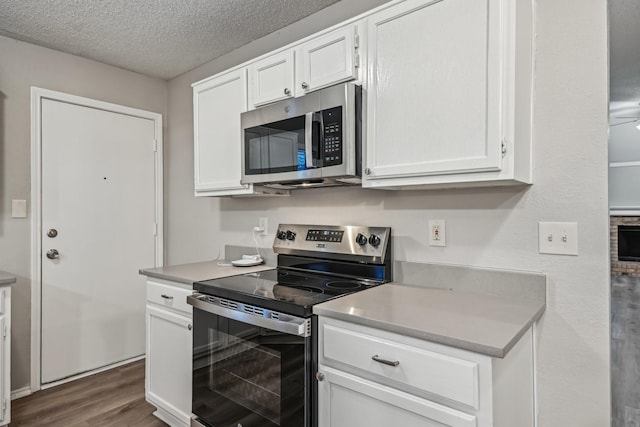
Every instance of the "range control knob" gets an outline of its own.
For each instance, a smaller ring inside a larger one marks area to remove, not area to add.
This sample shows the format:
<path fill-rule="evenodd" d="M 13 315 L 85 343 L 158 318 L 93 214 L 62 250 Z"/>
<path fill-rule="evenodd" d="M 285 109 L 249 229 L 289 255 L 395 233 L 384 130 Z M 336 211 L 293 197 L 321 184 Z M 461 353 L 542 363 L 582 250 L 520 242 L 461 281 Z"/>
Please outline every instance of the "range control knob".
<path fill-rule="evenodd" d="M 277 239 L 281 240 L 285 240 L 287 236 L 287 235 L 286 231 L 282 230 L 278 230 L 277 234 L 276 235 Z"/>
<path fill-rule="evenodd" d="M 355 239 L 356 243 L 362 246 L 366 244 L 368 240 L 366 236 L 360 233 L 358 233 Z"/>
<path fill-rule="evenodd" d="M 296 233 L 290 230 L 287 230 L 286 233 L 286 239 L 289 240 L 295 240 L 296 234 Z"/>
<path fill-rule="evenodd" d="M 370 234 L 369 240 L 368 240 L 371 245 L 377 247 L 380 243 L 381 239 L 377 235 L 373 234 L 371 236 Z"/>

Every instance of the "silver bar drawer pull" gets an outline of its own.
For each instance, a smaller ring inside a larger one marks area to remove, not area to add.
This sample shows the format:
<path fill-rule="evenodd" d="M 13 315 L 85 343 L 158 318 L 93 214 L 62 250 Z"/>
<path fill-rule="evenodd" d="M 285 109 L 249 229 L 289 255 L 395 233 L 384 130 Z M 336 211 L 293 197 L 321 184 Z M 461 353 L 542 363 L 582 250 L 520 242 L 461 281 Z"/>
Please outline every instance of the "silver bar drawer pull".
<path fill-rule="evenodd" d="M 173 296 L 170 296 L 165 294 L 161 294 L 161 297 L 168 300 L 172 300 L 173 298 Z"/>
<path fill-rule="evenodd" d="M 379 356 L 378 355 L 374 355 L 373 357 L 372 355 L 372 360 L 373 360 L 380 363 L 391 366 L 397 366 L 401 363 L 398 361 L 391 361 L 379 358 Z"/>

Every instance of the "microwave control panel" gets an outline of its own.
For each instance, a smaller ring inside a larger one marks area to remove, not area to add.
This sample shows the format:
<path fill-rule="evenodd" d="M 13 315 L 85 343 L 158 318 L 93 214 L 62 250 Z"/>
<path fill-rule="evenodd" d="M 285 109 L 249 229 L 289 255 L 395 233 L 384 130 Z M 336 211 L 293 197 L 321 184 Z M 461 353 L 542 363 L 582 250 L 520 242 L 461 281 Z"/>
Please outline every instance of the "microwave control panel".
<path fill-rule="evenodd" d="M 323 149 L 323 166 L 330 166 L 342 164 L 343 160 L 342 152 L 343 140 L 342 107 L 335 107 L 330 109 L 326 109 L 321 112 L 322 116 Z"/>

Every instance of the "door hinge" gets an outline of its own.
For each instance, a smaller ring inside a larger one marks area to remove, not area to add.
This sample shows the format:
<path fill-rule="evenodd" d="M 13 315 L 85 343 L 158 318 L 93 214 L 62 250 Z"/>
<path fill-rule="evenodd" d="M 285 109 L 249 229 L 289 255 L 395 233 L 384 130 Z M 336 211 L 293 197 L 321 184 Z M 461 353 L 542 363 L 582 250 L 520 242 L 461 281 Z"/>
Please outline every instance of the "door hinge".
<path fill-rule="evenodd" d="M 357 49 L 359 48 L 359 35 L 357 34 L 355 34 L 354 39 L 354 48 Z"/>
<path fill-rule="evenodd" d="M 156 223 L 158 222 L 154 223 L 154 227 L 153 231 L 155 237 L 156 236 L 158 235 L 158 223 Z"/>
<path fill-rule="evenodd" d="M 2 411 L 5 412 L 6 412 L 7 406 L 7 399 L 3 399 L 2 406 Z"/>
<path fill-rule="evenodd" d="M 358 54 L 355 55 L 354 63 L 354 67 L 357 68 L 360 66 L 360 55 Z"/>
<path fill-rule="evenodd" d="M 158 150 L 158 140 L 156 139 L 155 138 L 153 143 L 154 151 L 155 152 L 159 151 Z"/>
<path fill-rule="evenodd" d="M 6 338 L 7 337 L 8 329 L 6 325 L 5 325 L 3 329 L 3 338 Z"/>
<path fill-rule="evenodd" d="M 502 143 L 501 144 L 501 154 L 503 158 L 506 156 L 507 150 L 507 144 L 506 140 L 503 139 Z"/>

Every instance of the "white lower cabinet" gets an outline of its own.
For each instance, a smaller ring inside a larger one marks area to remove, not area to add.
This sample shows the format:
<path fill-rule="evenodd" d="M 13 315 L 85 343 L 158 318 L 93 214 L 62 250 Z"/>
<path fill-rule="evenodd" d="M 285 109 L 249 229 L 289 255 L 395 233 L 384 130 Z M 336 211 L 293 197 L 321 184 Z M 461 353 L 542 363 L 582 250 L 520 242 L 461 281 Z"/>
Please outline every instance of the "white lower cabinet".
<path fill-rule="evenodd" d="M 344 427 L 358 425 L 373 427 L 400 425 L 404 427 L 532 427 L 534 423 L 533 352 L 532 333 L 530 329 L 509 352 L 505 358 L 501 359 L 330 318 L 319 317 L 319 352 L 318 383 L 319 427 Z"/>
<path fill-rule="evenodd" d="M 10 344 L 11 340 L 11 286 L 2 286 L 0 289 L 0 330 L 3 334 L 0 343 L 0 426 L 9 424 L 11 420 L 10 402 L 11 390 L 10 360 L 11 348 Z"/>
<path fill-rule="evenodd" d="M 192 312 L 190 306 L 186 304 L 186 296 L 193 292 L 180 284 L 171 284 L 171 282 L 158 281 L 154 280 L 147 280 L 146 333 L 146 361 L 145 392 L 146 400 L 157 407 L 156 416 L 171 426 L 189 426 L 191 414 L 192 376 Z"/>

